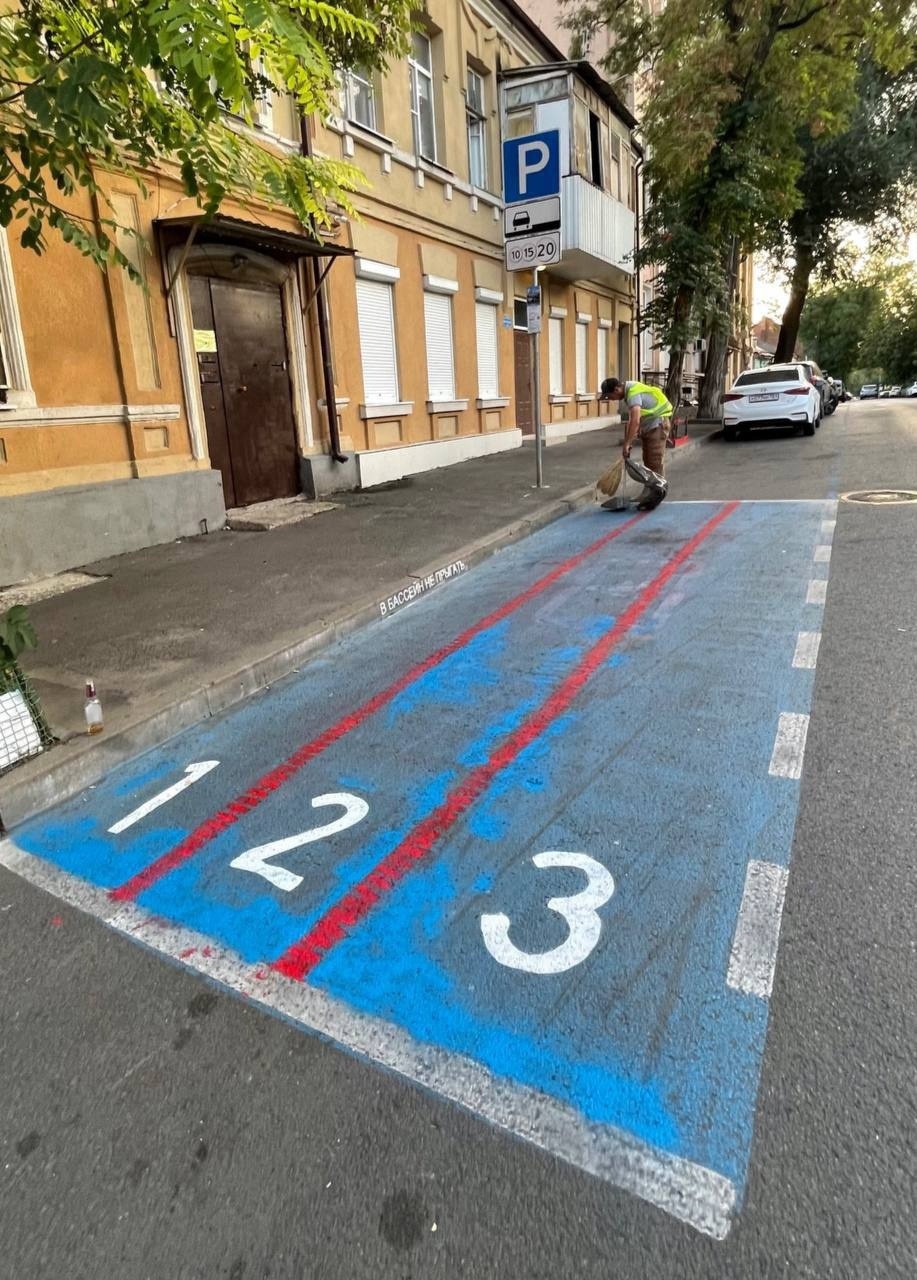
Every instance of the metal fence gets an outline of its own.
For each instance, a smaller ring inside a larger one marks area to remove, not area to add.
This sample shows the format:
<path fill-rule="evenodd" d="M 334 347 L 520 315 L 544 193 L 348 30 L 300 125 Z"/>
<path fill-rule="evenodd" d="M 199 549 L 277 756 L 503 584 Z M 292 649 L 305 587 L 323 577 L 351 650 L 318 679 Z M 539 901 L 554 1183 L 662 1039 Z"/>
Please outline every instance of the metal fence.
<path fill-rule="evenodd" d="M 0 775 L 27 759 L 38 754 L 54 742 L 54 736 L 44 716 L 37 696 L 19 665 L 15 663 L 0 666 Z"/>

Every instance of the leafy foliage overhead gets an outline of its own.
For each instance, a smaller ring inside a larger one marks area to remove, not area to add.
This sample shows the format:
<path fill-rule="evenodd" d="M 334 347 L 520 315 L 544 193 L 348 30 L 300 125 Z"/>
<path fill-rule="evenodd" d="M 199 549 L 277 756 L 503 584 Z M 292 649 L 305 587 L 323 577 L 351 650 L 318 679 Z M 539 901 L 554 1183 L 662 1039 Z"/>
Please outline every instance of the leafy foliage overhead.
<path fill-rule="evenodd" d="M 646 168 L 648 205 L 641 261 L 661 268 L 661 284 L 648 319 L 672 349 L 670 372 L 712 303 L 719 305 L 728 292 L 724 279 L 729 245 L 736 237 L 744 250 L 758 249 L 775 223 L 790 218 L 801 202 L 797 182 L 803 167 L 800 130 L 824 139 L 842 131 L 855 105 L 859 59 L 867 51 L 879 68 L 901 69 L 913 54 L 915 18 L 912 0 L 672 0 L 650 6 L 626 0 L 566 0 L 571 7 L 567 21 L 578 39 L 578 52 L 586 52 L 600 30 L 607 29 L 614 39 L 604 64 L 611 77 L 635 77 L 648 157 Z"/>
<path fill-rule="evenodd" d="M 271 89 L 291 94 L 303 113 L 330 113 L 336 108 L 337 74 L 348 66 L 379 67 L 405 51 L 411 18 L 411 0 L 105 0 L 23 0 L 0 21 L 0 225 L 18 224 L 21 244 L 41 252 L 49 225 L 100 263 L 114 260 L 130 268 L 113 241 L 114 220 L 102 208 L 101 227 L 78 213 L 72 197 L 81 187 L 102 200 L 99 167 L 127 176 L 142 187 L 146 172 L 172 162 L 186 193 L 196 199 L 205 215 L 216 211 L 228 194 L 287 208 L 315 232 L 329 224 L 329 205 L 345 201 L 359 180 L 355 170 L 339 162 L 297 155 L 262 145 L 248 128 L 257 119 L 258 101 Z"/>

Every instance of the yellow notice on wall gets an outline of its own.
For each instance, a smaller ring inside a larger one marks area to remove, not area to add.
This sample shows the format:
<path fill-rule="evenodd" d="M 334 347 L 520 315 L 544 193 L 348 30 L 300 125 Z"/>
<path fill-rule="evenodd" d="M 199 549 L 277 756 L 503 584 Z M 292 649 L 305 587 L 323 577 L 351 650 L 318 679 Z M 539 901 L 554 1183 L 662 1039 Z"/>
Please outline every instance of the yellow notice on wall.
<path fill-rule="evenodd" d="M 201 352 L 208 353 L 216 352 L 217 348 L 215 331 L 211 329 L 194 329 L 193 333 L 194 337 L 194 348 L 196 352 L 201 353 Z"/>

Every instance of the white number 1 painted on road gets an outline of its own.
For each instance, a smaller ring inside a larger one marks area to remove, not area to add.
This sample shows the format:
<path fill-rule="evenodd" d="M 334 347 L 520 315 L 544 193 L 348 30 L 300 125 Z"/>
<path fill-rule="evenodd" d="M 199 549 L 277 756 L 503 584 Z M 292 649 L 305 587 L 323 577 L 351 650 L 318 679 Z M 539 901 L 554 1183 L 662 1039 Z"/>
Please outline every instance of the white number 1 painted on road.
<path fill-rule="evenodd" d="M 312 807 L 341 806 L 346 811 L 338 818 L 324 825 L 247 850 L 234 859 L 229 865 L 233 868 L 251 872 L 261 876 L 281 890 L 292 891 L 302 883 L 303 877 L 281 867 L 268 865 L 268 859 L 325 838 L 359 823 L 369 811 L 369 806 L 364 800 L 350 793 L 330 793 L 316 797 L 311 801 Z"/>
<path fill-rule="evenodd" d="M 547 908 L 563 917 L 570 929 L 567 939 L 556 947 L 541 953 L 528 953 L 516 947 L 509 938 L 510 920 L 504 913 L 483 914 L 480 921 L 484 942 L 491 955 L 500 963 L 508 967 L 539 975 L 558 974 L 571 969 L 586 959 L 598 943 L 603 923 L 596 911 L 613 896 L 615 885 L 611 873 L 601 864 L 586 854 L 554 851 L 533 855 L 532 861 L 537 868 L 572 867 L 584 873 L 588 881 L 587 887 L 578 894 L 548 899 Z"/>
<path fill-rule="evenodd" d="M 220 762 L 215 760 L 190 764 L 185 770 L 186 777 L 152 797 L 109 828 L 109 834 L 119 834 L 144 818 L 159 807 L 167 803 L 218 766 Z"/>

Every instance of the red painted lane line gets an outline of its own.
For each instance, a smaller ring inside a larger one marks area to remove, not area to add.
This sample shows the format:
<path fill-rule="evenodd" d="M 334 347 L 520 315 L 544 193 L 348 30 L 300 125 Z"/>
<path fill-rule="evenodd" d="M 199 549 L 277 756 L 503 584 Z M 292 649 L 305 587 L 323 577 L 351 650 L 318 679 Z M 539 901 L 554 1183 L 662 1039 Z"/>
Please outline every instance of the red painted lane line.
<path fill-rule="evenodd" d="M 644 517 L 636 516 L 627 520 L 538 580 L 523 592 L 509 600 L 411 668 L 396 681 L 294 752 L 287 760 L 266 774 L 250 788 L 197 827 L 177 845 L 110 892 L 110 897 L 117 901 L 131 901 L 157 881 L 196 854 L 213 839 L 255 808 L 308 763 L 393 700 L 399 694 L 484 631 L 500 622 L 549 588 L 555 582 L 601 550 Z"/>
<path fill-rule="evenodd" d="M 315 923 L 308 933 L 286 950 L 270 967 L 291 978 L 302 981 L 337 942 L 341 941 L 448 831 L 489 786 L 496 776 L 534 742 L 568 707 L 625 634 L 635 625 L 674 575 L 712 532 L 740 505 L 732 501 L 720 509 L 667 563 L 541 705 L 479 766 L 447 796 L 446 800 L 411 830 L 397 846 Z"/>

